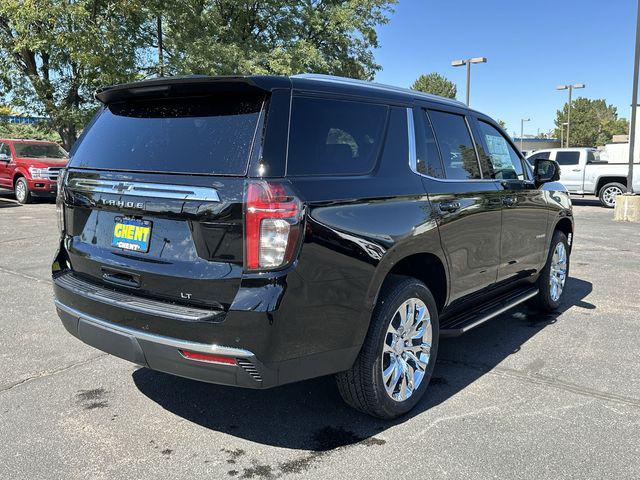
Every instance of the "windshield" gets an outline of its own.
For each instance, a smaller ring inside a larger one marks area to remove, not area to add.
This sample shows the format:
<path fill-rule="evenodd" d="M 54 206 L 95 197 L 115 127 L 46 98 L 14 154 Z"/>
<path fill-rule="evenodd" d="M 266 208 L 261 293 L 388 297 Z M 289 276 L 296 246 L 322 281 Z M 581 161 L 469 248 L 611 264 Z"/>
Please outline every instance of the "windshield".
<path fill-rule="evenodd" d="M 28 158 L 45 158 L 66 159 L 68 156 L 66 151 L 59 146 L 55 144 L 32 143 L 16 142 L 14 146 L 15 153 L 17 157 Z"/>
<path fill-rule="evenodd" d="M 71 167 L 117 170 L 202 174 L 245 175 L 263 101 L 263 96 L 229 95 L 208 97 L 161 99 L 111 104 L 103 109 L 72 153 Z"/>

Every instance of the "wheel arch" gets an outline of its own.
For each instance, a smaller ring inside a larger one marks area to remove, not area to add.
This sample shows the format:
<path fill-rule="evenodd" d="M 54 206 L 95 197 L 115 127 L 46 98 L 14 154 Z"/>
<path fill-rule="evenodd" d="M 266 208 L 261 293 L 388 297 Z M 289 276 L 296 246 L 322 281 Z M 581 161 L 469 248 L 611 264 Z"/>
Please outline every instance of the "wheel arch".
<path fill-rule="evenodd" d="M 606 184 L 611 183 L 619 183 L 627 187 L 627 177 L 609 176 L 606 177 L 600 177 L 597 182 L 595 192 L 594 192 L 596 196 L 599 196 L 602 189 Z"/>
<path fill-rule="evenodd" d="M 384 286 L 395 275 L 411 277 L 421 281 L 427 286 L 435 298 L 438 309 L 440 313 L 446 304 L 449 290 L 449 283 L 448 272 L 445 259 L 435 253 L 427 252 L 416 252 L 407 254 L 399 259 L 385 265 L 380 273 L 378 281 L 375 286 L 375 294 L 373 297 L 372 308 L 374 307 L 381 292 Z"/>
<path fill-rule="evenodd" d="M 574 228 L 573 222 L 567 217 L 562 217 L 557 220 L 553 231 L 560 231 L 564 233 L 569 241 L 569 249 L 571 250 L 573 242 L 573 238 Z"/>

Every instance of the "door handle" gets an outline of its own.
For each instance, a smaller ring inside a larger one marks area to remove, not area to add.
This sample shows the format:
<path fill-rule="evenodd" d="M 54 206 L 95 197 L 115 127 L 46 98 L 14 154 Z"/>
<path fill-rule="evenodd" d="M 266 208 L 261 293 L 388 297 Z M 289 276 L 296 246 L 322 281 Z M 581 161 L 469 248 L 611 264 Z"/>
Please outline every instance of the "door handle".
<path fill-rule="evenodd" d="M 572 169 L 573 172 L 580 172 L 583 170 L 579 168 L 577 169 Z"/>
<path fill-rule="evenodd" d="M 446 212 L 451 213 L 456 211 L 461 208 L 459 207 L 461 206 L 459 202 L 453 201 L 447 201 L 443 202 L 439 202 L 439 208 L 442 212 Z"/>
<path fill-rule="evenodd" d="M 503 205 L 510 207 L 515 205 L 517 202 L 517 198 L 512 196 L 504 196 L 502 200 Z"/>

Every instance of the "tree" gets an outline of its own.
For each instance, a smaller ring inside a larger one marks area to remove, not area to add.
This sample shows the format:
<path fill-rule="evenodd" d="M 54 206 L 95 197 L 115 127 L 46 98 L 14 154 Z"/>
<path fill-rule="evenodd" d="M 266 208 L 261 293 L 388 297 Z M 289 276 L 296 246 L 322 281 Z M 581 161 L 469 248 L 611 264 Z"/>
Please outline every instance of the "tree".
<path fill-rule="evenodd" d="M 59 143 L 60 138 L 57 132 L 48 124 L 44 123 L 34 124 L 14 123 L 0 122 L 0 138 L 23 138 L 52 141 Z"/>
<path fill-rule="evenodd" d="M 629 133 L 629 126 L 627 120 L 623 118 L 618 118 L 617 108 L 612 105 L 608 105 L 604 99 L 597 99 L 593 100 L 581 97 L 572 101 L 570 129 L 570 147 L 593 147 L 610 142 L 613 135 Z M 562 109 L 557 111 L 555 123 L 556 127 L 554 134 L 556 138 L 561 138 L 561 125 L 567 121 L 568 103 Z"/>
<path fill-rule="evenodd" d="M 16 115 L 16 112 L 8 105 L 6 105 L 0 104 L 0 116 L 9 116 Z"/>
<path fill-rule="evenodd" d="M 292 74 L 309 71 L 369 79 L 381 68 L 375 63 L 372 50 L 378 46 L 376 27 L 386 22 L 395 0 L 187 0 L 177 2 L 162 0 L 40 0 L 36 2 L 19 0 L 0 0 L 0 84 L 7 93 L 0 100 L 9 102 L 22 111 L 49 117 L 67 149 L 71 148 L 81 128 L 98 108 L 91 93 L 98 87 L 164 74 Z"/>
<path fill-rule="evenodd" d="M 276 74 L 289 75 L 304 72 L 323 73 L 370 80 L 381 67 L 375 63 L 372 50 L 378 46 L 376 27 L 389 21 L 387 15 L 397 0 L 185 0 L 181 2 L 173 2 L 163 12 L 164 39 L 167 67 L 171 73 L 189 72 L 211 74 Z"/>
<path fill-rule="evenodd" d="M 139 70 L 138 59 L 139 50 L 146 43 L 143 28 L 146 17 L 138 2 L 123 0 L 79 0 L 71 2 L 64 0 L 40 0 L 36 3 L 19 0 L 1 0 L 0 5 L 0 68 L 3 83 L 11 93 L 10 102 L 22 110 L 49 117 L 67 149 L 74 143 L 80 129 L 97 108 L 91 94 L 97 87 L 135 79 Z"/>
<path fill-rule="evenodd" d="M 497 122 L 500 127 L 506 132 L 507 126 L 506 128 L 506 124 L 503 120 L 499 119 L 498 118 Z"/>
<path fill-rule="evenodd" d="M 455 99 L 457 93 L 457 89 L 456 85 L 445 77 L 435 72 L 425 75 L 421 75 L 416 80 L 411 87 L 412 89 L 441 96 L 443 97 Z"/>

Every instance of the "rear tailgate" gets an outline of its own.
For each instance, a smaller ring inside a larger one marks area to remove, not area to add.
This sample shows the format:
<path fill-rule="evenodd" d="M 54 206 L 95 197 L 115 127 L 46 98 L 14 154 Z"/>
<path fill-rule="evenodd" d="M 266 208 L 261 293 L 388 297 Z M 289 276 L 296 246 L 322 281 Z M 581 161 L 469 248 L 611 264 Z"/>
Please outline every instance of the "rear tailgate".
<path fill-rule="evenodd" d="M 250 160 L 260 143 L 266 94 L 251 90 L 183 97 L 118 98 L 99 113 L 73 151 L 65 184 L 66 249 L 73 274 L 99 285 L 144 296 L 210 308 L 228 308 L 238 290 L 243 267 L 243 196 L 245 179 Z"/>

